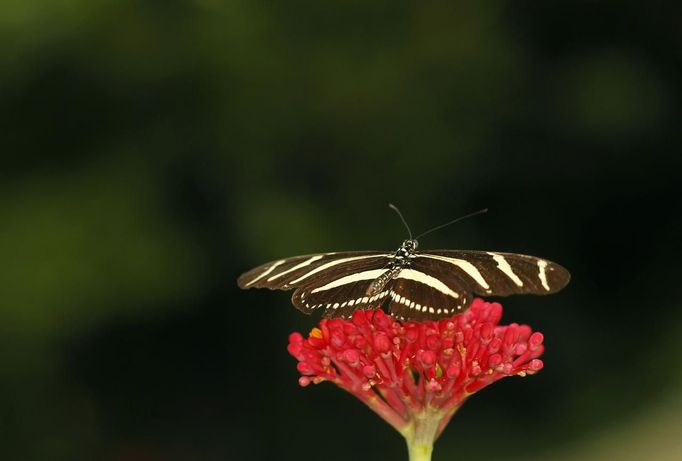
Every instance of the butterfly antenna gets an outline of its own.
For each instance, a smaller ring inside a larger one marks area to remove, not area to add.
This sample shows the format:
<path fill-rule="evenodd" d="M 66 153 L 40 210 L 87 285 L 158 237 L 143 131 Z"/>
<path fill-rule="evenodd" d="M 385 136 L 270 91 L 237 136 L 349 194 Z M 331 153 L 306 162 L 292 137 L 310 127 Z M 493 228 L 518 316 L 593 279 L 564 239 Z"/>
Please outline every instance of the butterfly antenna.
<path fill-rule="evenodd" d="M 415 239 L 418 239 L 423 236 L 440 229 L 455 223 L 463 220 L 477 215 L 486 213 L 488 211 L 488 207 L 480 210 L 473 212 L 461 217 L 455 219 L 426 231 L 418 235 Z"/>
<path fill-rule="evenodd" d="M 407 223 L 399 209 L 394 205 L 390 203 L 389 202 L 389 207 L 395 211 L 397 213 L 404 225 L 408 231 L 409 237 L 411 241 L 412 239 L 412 233 Z"/>

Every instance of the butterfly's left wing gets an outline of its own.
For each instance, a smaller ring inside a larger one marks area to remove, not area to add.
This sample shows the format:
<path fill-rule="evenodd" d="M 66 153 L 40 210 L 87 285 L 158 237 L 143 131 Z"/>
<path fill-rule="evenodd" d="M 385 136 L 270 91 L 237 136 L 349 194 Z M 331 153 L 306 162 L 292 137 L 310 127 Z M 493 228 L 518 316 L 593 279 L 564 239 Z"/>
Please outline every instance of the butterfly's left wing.
<path fill-rule="evenodd" d="M 292 297 L 292 304 L 307 315 L 319 308 L 325 310 L 325 317 L 349 316 L 356 309 L 377 306 L 386 299 L 388 292 L 379 294 L 375 297 L 366 296 L 367 290 L 374 279 L 386 271 L 386 267 L 392 254 L 373 251 L 316 254 L 283 259 L 266 263 L 247 272 L 239 277 L 238 285 L 242 288 L 296 289 Z"/>
<path fill-rule="evenodd" d="M 286 290 L 298 287 L 309 283 L 315 280 L 324 280 L 338 272 L 342 272 L 362 261 L 373 261 L 381 254 L 373 250 L 352 252 L 321 253 L 285 258 L 268 262 L 250 270 L 240 276 L 237 281 L 239 287 L 243 289 L 254 288 L 262 288 Z"/>

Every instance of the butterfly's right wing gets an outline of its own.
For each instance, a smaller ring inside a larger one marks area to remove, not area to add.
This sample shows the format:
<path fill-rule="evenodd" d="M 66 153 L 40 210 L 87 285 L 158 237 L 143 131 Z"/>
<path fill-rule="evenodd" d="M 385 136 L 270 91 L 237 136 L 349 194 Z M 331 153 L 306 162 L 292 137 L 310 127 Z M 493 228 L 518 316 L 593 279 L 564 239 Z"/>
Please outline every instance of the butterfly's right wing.
<path fill-rule="evenodd" d="M 440 274 L 445 281 L 455 281 L 468 291 L 484 296 L 506 296 L 516 294 L 526 294 L 543 295 L 555 293 L 565 287 L 570 282 L 570 273 L 561 265 L 545 259 L 524 254 L 462 250 L 435 250 L 418 254 L 417 258 L 421 264 L 429 265 L 431 272 Z"/>

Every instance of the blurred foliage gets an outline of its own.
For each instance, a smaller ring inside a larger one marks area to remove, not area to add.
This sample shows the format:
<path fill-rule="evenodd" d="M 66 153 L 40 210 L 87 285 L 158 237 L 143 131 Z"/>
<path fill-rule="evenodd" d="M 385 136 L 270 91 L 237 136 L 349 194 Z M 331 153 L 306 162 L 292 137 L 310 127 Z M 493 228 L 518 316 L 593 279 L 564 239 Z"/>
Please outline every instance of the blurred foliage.
<path fill-rule="evenodd" d="M 80 459 L 141 460 L 295 459 L 308 453 L 325 453 L 325 459 L 405 457 L 402 441 L 358 403 L 328 385 L 299 390 L 294 364 L 285 351 L 287 333 L 309 329 L 315 321 L 290 308 L 288 294 L 238 291 L 234 282 L 239 273 L 268 259 L 308 252 L 396 247 L 405 233 L 386 203 L 398 203 L 416 232 L 484 206 L 492 212 L 429 236 L 422 246 L 494 249 L 544 255 L 567 266 L 574 276 L 569 290 L 549 298 L 512 298 L 504 301 L 506 320 L 527 322 L 546 334 L 546 368 L 538 377 L 501 383 L 466 404 L 436 447 L 435 458 L 525 459 L 640 458 L 668 460 L 679 457 L 682 310 L 674 289 L 679 279 L 680 217 L 680 71 L 682 34 L 674 11 L 638 2 L 504 2 L 500 1 L 362 2 L 155 1 L 7 0 L 0 7 L 0 152 L 0 256 L 0 458 L 10 460 Z"/>

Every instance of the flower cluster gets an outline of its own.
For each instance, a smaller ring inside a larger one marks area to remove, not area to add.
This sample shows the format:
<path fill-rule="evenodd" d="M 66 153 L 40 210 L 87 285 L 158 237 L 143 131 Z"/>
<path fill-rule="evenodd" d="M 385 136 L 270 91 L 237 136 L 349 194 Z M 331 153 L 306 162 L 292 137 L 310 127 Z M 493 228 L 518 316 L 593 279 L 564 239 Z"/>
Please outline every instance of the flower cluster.
<path fill-rule="evenodd" d="M 299 382 L 302 386 L 329 380 L 357 397 L 407 438 L 411 459 L 429 459 L 432 445 L 456 411 L 470 395 L 501 378 L 514 375 L 523 376 L 537 372 L 544 366 L 538 358 L 543 352 L 543 335 L 526 325 L 512 324 L 504 326 L 498 325 L 502 315 L 502 305 L 475 299 L 468 310 L 461 314 L 437 321 L 397 322 L 381 310 L 355 310 L 351 320 L 324 318 L 306 339 L 299 333 L 290 334 L 288 350 L 298 360 Z M 418 456 L 413 450 L 428 452 Z"/>

